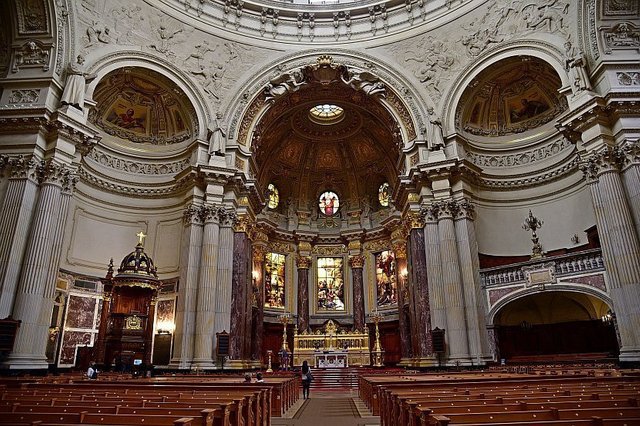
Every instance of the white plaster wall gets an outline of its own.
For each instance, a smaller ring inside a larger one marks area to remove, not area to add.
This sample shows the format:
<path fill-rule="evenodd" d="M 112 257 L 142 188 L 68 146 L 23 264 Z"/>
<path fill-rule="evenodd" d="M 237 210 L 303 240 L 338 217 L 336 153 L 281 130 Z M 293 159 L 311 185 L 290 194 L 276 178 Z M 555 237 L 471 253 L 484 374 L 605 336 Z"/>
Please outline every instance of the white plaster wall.
<path fill-rule="evenodd" d="M 585 186 L 567 194 L 561 194 L 554 198 L 515 204 L 495 203 L 485 203 L 477 205 L 476 227 L 480 254 L 503 256 L 514 256 L 531 254 L 531 232 L 521 228 L 530 208 L 536 217 L 544 222 L 542 227 L 538 232 L 539 238 L 545 252 L 562 248 L 569 248 L 574 247 L 571 237 L 576 233 L 580 239 L 579 245 L 587 242 L 585 230 L 595 225 L 595 215 L 592 205 L 589 188 Z"/>

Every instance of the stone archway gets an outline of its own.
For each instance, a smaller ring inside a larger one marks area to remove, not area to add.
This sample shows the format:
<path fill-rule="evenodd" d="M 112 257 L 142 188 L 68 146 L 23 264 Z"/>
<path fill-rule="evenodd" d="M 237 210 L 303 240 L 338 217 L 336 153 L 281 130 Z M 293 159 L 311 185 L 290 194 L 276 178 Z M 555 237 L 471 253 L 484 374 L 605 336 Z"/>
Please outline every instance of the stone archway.
<path fill-rule="evenodd" d="M 605 301 L 590 294 L 567 291 L 548 291 L 528 295 L 514 300 L 502 306 L 494 316 L 494 322 L 500 358 L 515 362 L 548 361 L 561 360 L 568 355 L 573 359 L 601 359 L 618 353 L 618 346 L 613 318 L 607 315 L 611 313 L 611 308 Z"/>

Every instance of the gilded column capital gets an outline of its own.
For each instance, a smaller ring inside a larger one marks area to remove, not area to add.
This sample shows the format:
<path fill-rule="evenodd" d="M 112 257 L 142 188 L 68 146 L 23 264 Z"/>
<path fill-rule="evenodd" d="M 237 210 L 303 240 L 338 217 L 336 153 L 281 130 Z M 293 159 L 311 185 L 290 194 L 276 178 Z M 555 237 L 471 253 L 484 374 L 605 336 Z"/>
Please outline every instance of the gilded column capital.
<path fill-rule="evenodd" d="M 298 251 L 301 252 L 311 252 L 313 248 L 310 242 L 306 241 L 300 241 L 298 244 Z"/>
<path fill-rule="evenodd" d="M 298 269 L 310 269 L 312 262 L 312 261 L 311 257 L 298 255 L 296 258 L 296 265 Z"/>
<path fill-rule="evenodd" d="M 350 251 L 357 251 L 361 250 L 362 246 L 362 244 L 360 240 L 350 240 L 348 243 L 347 249 Z"/>
<path fill-rule="evenodd" d="M 246 214 L 236 215 L 237 219 L 233 223 L 233 228 L 234 232 L 245 233 L 249 234 L 253 225 L 250 217 Z"/>
<path fill-rule="evenodd" d="M 269 238 L 265 230 L 258 227 L 253 227 L 250 233 L 250 239 L 255 243 L 263 245 L 267 245 L 269 241 Z"/>
<path fill-rule="evenodd" d="M 599 176 L 605 173 L 619 171 L 623 159 L 623 155 L 620 149 L 616 147 L 606 147 L 598 152 L 594 152 L 581 156 L 580 167 L 581 170 L 587 179 L 588 183 L 592 183 L 598 180 Z"/>
<path fill-rule="evenodd" d="M 392 245 L 393 251 L 396 257 L 396 259 L 407 259 L 407 241 L 405 240 L 393 240 Z"/>
<path fill-rule="evenodd" d="M 360 255 L 356 255 L 354 256 L 350 256 L 349 259 L 349 263 L 352 269 L 363 269 L 365 260 L 364 256 Z"/>
<path fill-rule="evenodd" d="M 268 246 L 261 244 L 254 244 L 252 248 L 253 250 L 253 259 L 263 261 L 268 251 Z"/>
<path fill-rule="evenodd" d="M 183 212 L 183 223 L 185 226 L 194 225 L 203 225 L 202 211 L 202 207 L 192 204 L 188 204 L 185 208 Z"/>
<path fill-rule="evenodd" d="M 425 223 L 423 218 L 420 212 L 408 212 L 404 219 L 405 225 L 408 229 L 420 229 L 424 228 Z"/>

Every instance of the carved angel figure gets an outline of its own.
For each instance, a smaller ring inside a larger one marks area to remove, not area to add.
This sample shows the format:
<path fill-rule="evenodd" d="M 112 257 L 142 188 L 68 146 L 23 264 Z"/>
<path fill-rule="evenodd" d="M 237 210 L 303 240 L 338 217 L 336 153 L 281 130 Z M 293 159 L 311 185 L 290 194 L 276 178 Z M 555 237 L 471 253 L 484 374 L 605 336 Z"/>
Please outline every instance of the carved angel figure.
<path fill-rule="evenodd" d="M 267 101 L 273 100 L 287 93 L 297 91 L 303 85 L 307 84 L 303 73 L 301 69 L 296 69 L 291 71 L 291 73 L 286 73 L 270 81 L 265 88 L 265 96 Z"/>
<path fill-rule="evenodd" d="M 96 74 L 88 74 L 84 72 L 84 65 L 85 59 L 83 55 L 77 55 L 77 63 L 70 63 L 67 72 L 68 76 L 62 96 L 61 101 L 61 105 L 70 105 L 80 110 L 82 110 L 84 106 L 85 90 L 86 83 L 96 78 Z"/>
<path fill-rule="evenodd" d="M 368 95 L 374 95 L 385 96 L 386 92 L 386 89 L 383 83 L 374 75 L 368 72 L 356 72 L 351 69 L 347 69 L 346 76 L 341 75 L 341 79 L 346 85 L 351 87 L 357 91 L 362 91 Z"/>

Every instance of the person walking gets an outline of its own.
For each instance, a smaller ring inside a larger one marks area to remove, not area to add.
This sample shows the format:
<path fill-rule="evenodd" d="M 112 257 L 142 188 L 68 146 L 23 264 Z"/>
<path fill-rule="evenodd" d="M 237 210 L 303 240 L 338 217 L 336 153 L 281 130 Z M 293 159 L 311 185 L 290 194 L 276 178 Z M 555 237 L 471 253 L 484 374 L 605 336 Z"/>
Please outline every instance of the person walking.
<path fill-rule="evenodd" d="M 310 368 L 307 361 L 305 360 L 302 365 L 301 371 L 301 375 L 303 391 L 303 398 L 308 400 L 309 396 L 310 385 L 313 378 Z"/>

